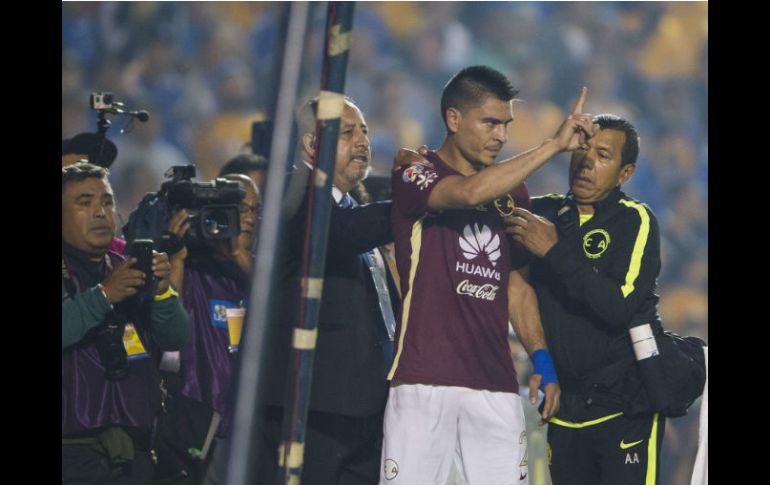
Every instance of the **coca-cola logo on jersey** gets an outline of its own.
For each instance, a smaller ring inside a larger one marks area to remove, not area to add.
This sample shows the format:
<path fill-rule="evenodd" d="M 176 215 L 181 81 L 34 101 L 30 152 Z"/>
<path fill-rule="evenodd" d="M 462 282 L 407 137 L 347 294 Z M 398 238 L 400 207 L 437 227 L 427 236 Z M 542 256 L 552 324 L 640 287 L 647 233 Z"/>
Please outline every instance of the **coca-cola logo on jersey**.
<path fill-rule="evenodd" d="M 457 293 L 461 295 L 467 295 L 479 299 L 490 301 L 494 301 L 496 297 L 499 286 L 497 286 L 490 284 L 477 285 L 472 283 L 468 280 L 463 280 L 457 287 Z"/>

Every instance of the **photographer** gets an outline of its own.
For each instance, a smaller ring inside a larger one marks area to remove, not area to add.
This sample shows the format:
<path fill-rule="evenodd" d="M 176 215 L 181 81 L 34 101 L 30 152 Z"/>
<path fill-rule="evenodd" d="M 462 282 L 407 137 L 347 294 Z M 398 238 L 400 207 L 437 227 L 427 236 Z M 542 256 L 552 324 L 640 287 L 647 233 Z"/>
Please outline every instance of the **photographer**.
<path fill-rule="evenodd" d="M 104 168 L 109 169 L 115 161 L 118 153 L 117 148 L 113 142 L 106 138 L 93 133 L 80 133 L 72 138 L 62 140 L 62 168 L 82 160 Z M 126 241 L 118 237 L 114 237 L 112 242 L 108 249 L 111 251 L 122 254 L 126 246 Z"/>
<path fill-rule="evenodd" d="M 135 298 L 148 275 L 134 267 L 137 258 L 125 258 L 108 250 L 115 232 L 113 191 L 107 179 L 108 170 L 86 162 L 79 162 L 62 169 L 62 483 L 151 483 L 150 435 L 160 404 L 159 380 L 154 357 L 162 350 L 177 350 L 186 342 L 190 323 L 169 282 L 170 264 L 166 253 L 154 253 L 151 268 L 158 283 L 147 307 Z"/>
<path fill-rule="evenodd" d="M 250 285 L 250 276 L 253 265 L 251 250 L 256 234 L 256 224 L 260 199 L 256 184 L 246 175 L 233 174 L 222 177 L 239 183 L 245 190 L 245 194 L 238 204 L 240 232 L 227 239 L 215 239 L 188 235 L 192 225 L 189 219 L 190 210 L 180 209 L 170 220 L 168 228 L 184 244 L 171 256 L 172 270 L 172 283 L 179 284 L 183 304 L 191 316 L 192 338 L 178 353 L 164 354 L 164 362 L 176 362 L 170 365 L 162 365 L 162 369 L 178 374 L 180 393 L 184 396 L 207 405 L 221 417 L 211 452 L 207 457 L 191 457 L 204 462 L 184 458 L 190 483 L 219 483 L 223 480 L 227 454 L 225 446 L 232 418 L 233 375 L 235 370 L 241 328 L 228 316 L 228 310 L 244 308 Z"/>

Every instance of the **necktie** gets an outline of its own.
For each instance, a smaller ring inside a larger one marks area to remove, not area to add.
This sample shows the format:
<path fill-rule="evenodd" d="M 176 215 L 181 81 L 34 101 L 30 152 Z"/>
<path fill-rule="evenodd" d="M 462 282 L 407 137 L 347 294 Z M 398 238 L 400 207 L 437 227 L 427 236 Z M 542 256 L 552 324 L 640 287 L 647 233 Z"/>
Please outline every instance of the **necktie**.
<path fill-rule="evenodd" d="M 395 318 L 392 307 L 387 284 L 387 277 L 383 259 L 375 254 L 375 249 L 360 254 L 362 261 L 368 269 L 372 277 L 373 282 L 378 295 L 379 305 L 388 339 L 383 345 L 383 349 L 385 357 L 385 365 L 386 373 L 389 369 L 392 361 L 393 342 L 395 330 Z M 344 194 L 339 204 L 342 208 L 350 208 L 358 205 L 348 194 Z"/>

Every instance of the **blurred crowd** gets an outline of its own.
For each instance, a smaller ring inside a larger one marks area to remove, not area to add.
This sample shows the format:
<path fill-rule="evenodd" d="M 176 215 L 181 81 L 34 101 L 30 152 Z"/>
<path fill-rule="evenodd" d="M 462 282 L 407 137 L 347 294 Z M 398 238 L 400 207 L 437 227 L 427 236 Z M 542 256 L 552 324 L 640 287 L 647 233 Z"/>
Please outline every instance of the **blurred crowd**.
<path fill-rule="evenodd" d="M 707 338 L 708 238 L 707 234 L 708 126 L 708 3 L 700 2 L 358 2 L 356 8 L 345 90 L 364 112 L 369 125 L 373 154 L 372 175 L 388 175 L 396 149 L 426 144 L 435 149 L 443 138 L 443 126 L 438 107 L 442 87 L 454 72 L 469 64 L 486 64 L 509 75 L 520 92 L 502 159 L 531 147 L 554 133 L 581 86 L 589 86 L 586 111 L 595 114 L 610 112 L 628 118 L 638 127 L 642 141 L 637 172 L 623 191 L 648 204 L 660 219 L 663 266 L 659 281 L 660 311 L 665 326 L 674 332 Z M 152 117 L 146 124 L 115 118 L 107 135 L 120 151 L 110 176 L 118 198 L 119 228 L 146 192 L 157 190 L 171 165 L 195 163 L 199 180 L 213 179 L 227 159 L 250 150 L 251 123 L 267 118 L 272 93 L 282 2 L 66 2 L 62 4 L 62 139 L 96 130 L 96 114 L 88 106 L 89 93 L 109 91 L 132 109 L 147 109 Z M 689 417 L 670 421 L 666 447 L 672 458 L 662 464 L 671 484 L 687 484 L 697 438 L 697 409 Z M 312 12 L 306 41 L 300 100 L 318 93 L 326 3 L 311 2 Z M 527 181 L 532 194 L 563 193 L 567 188 L 565 157 L 548 163 Z"/>

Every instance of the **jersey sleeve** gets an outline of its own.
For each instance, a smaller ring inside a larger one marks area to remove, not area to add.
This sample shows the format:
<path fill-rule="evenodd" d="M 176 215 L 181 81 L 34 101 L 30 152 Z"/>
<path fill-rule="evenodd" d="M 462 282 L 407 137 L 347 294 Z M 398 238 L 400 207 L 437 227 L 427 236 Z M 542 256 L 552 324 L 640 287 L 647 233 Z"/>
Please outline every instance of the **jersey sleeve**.
<path fill-rule="evenodd" d="M 440 175 L 432 163 L 412 163 L 395 172 L 392 176 L 392 197 L 395 210 L 407 217 L 418 217 L 428 212 L 428 198 L 440 179 Z"/>

